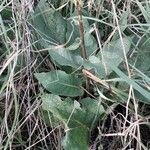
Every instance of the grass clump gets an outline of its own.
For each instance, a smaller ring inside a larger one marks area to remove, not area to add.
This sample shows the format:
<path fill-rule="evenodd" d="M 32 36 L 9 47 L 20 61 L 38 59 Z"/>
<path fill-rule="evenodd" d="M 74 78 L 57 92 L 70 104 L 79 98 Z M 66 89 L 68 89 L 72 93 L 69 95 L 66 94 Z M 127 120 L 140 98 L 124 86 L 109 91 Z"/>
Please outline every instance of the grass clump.
<path fill-rule="evenodd" d="M 0 2 L 0 148 L 5 150 L 12 149 L 26 150 L 31 149 L 63 149 L 68 150 L 83 149 L 137 149 L 135 150 L 149 149 L 149 136 L 150 130 L 149 126 L 150 80 L 150 52 L 149 48 L 150 44 L 149 31 L 150 27 L 149 20 L 150 4 L 148 0 L 136 0 L 132 1 L 124 0 L 83 1 L 79 0 L 72 1 L 64 0 L 48 1 L 50 0 L 31 1 L 27 0 L 21 1 L 7 1 L 5 0 Z"/>

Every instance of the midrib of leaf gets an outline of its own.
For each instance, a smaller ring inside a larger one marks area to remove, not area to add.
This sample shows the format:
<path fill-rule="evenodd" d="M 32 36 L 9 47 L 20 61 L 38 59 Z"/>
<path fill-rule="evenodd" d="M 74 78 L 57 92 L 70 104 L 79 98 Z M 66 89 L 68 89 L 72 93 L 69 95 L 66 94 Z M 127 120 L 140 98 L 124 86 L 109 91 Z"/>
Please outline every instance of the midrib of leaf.
<path fill-rule="evenodd" d="M 58 84 L 63 85 L 65 85 L 69 87 L 80 89 L 78 86 L 70 85 L 71 84 L 66 84 L 62 82 L 58 82 Z"/>

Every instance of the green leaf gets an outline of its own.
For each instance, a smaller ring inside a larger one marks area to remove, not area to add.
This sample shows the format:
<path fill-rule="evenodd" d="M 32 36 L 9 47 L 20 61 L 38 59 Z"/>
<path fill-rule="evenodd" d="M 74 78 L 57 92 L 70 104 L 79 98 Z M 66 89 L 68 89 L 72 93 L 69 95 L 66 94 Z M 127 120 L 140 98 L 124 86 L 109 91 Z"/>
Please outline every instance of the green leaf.
<path fill-rule="evenodd" d="M 106 76 L 104 68 L 102 63 L 100 59 L 101 58 L 99 58 L 95 56 L 90 56 L 88 61 L 84 62 L 84 64 L 83 64 L 85 69 L 89 70 L 93 69 L 92 70 L 94 69 L 94 72 L 99 76 L 102 78 L 105 78 Z"/>
<path fill-rule="evenodd" d="M 42 110 L 41 112 L 41 116 L 43 120 L 48 126 L 55 127 L 60 125 L 61 124 L 63 123 L 61 122 L 60 121 L 58 118 L 54 117 L 52 113 L 49 111 Z"/>
<path fill-rule="evenodd" d="M 9 24 L 9 20 L 11 23 L 12 14 L 12 10 L 8 7 L 4 8 L 6 9 L 1 9 L 1 16 L 5 22 L 5 20 L 7 20 Z M 6 21 L 6 23 L 7 23 L 7 22 Z"/>
<path fill-rule="evenodd" d="M 76 38 L 74 42 L 75 43 L 73 43 L 64 49 L 67 50 L 77 50 L 80 46 L 80 38 Z"/>
<path fill-rule="evenodd" d="M 150 103 L 150 91 L 148 91 L 141 86 L 132 79 L 131 79 L 119 69 L 114 65 L 113 64 L 112 62 L 110 65 L 109 63 L 109 68 L 110 66 L 112 70 L 116 72 L 115 73 L 121 77 L 128 85 L 132 85 L 132 86 L 135 90 L 146 98 L 143 102 L 148 103 Z M 144 99 L 138 99 L 142 101 Z"/>
<path fill-rule="evenodd" d="M 87 53 L 87 55 L 88 57 L 95 53 L 97 49 L 97 43 L 95 39 L 91 34 L 90 32 L 90 28 L 86 29 L 88 30 L 85 30 L 84 38 L 85 42 L 85 46 Z"/>
<path fill-rule="evenodd" d="M 37 33 L 42 37 L 41 45 L 43 40 L 44 43 L 45 41 L 46 40 L 60 44 L 63 43 L 65 43 L 66 27 L 67 26 L 66 23 L 65 18 L 64 20 L 60 13 L 55 10 L 51 8 L 50 7 L 46 0 L 41 0 L 38 4 L 33 15 L 32 20 L 32 24 Z"/>
<path fill-rule="evenodd" d="M 108 44 L 107 45 L 104 49 L 103 52 L 103 61 L 104 63 L 107 67 L 108 74 L 109 74 L 113 71 L 112 70 L 109 66 L 110 63 L 113 63 L 114 66 L 119 66 L 119 64 L 124 60 L 124 56 L 121 40 L 119 39 L 114 41 L 113 41 Z M 130 39 L 130 37 L 126 37 L 124 38 L 123 39 L 123 40 L 124 45 L 125 49 L 126 54 L 130 49 L 131 43 L 129 39 Z"/>
<path fill-rule="evenodd" d="M 74 68 L 79 68 L 83 63 L 83 59 L 80 57 L 82 56 L 76 55 L 71 54 L 68 50 L 66 50 L 63 48 L 58 48 L 60 49 L 53 50 L 49 50 L 49 53 L 50 55 L 53 59 L 55 61 L 59 64 L 63 66 L 70 66 Z"/>
<path fill-rule="evenodd" d="M 146 75 L 150 77 L 150 72 L 149 74 L 150 66 L 150 49 L 149 51 L 150 43 L 150 39 L 148 34 L 147 37 L 143 37 L 140 42 L 138 46 L 138 48 L 136 52 L 134 53 L 129 62 L 136 68 L 142 72 Z"/>
<path fill-rule="evenodd" d="M 58 118 L 65 124 L 65 128 L 66 134 L 63 140 L 62 144 L 65 150 L 74 150 L 78 149 L 87 150 L 88 148 L 89 132 L 92 127 L 93 127 L 100 117 L 104 112 L 104 108 L 102 106 L 100 102 L 90 98 L 86 98 L 81 100 L 81 106 L 79 102 L 75 101 L 73 101 L 69 98 L 68 98 L 63 101 L 61 99 L 59 96 L 50 94 L 46 94 L 42 96 L 43 105 L 42 105 L 44 110 L 50 111 L 53 115 L 54 116 Z"/>
<path fill-rule="evenodd" d="M 84 128 L 82 125 L 81 127 L 79 126 L 80 127 L 69 129 L 67 130 L 70 130 L 66 132 L 66 135 L 63 140 L 62 145 L 63 146 L 65 150 L 88 150 L 88 140 L 89 132 L 87 128 Z"/>
<path fill-rule="evenodd" d="M 57 46 L 65 44 L 65 46 L 59 49 L 54 49 L 49 51 L 50 56 L 58 63 L 60 61 L 57 61 L 59 56 L 66 55 L 72 55 L 71 57 L 77 56 L 78 58 L 81 54 L 80 49 L 80 41 L 79 26 L 75 23 L 78 21 L 64 19 L 60 12 L 55 10 L 51 8 L 50 7 L 48 3 L 46 3 L 46 0 L 41 0 L 36 8 L 34 13 L 32 17 L 32 24 L 35 32 L 38 36 L 38 40 L 40 44 L 41 45 L 45 48 L 53 48 L 51 47 L 55 45 Z M 94 53 L 97 49 L 97 43 L 95 39 L 90 32 L 91 28 L 87 20 L 85 19 L 84 18 L 85 35 L 84 33 L 86 52 L 87 50 L 87 55 L 89 56 Z M 67 62 L 62 63 L 62 60 L 59 64 L 61 65 L 70 64 L 69 66 L 73 66 L 74 67 L 73 63 L 74 59 L 71 63 L 67 61 Z"/>
<path fill-rule="evenodd" d="M 57 71 L 51 71 L 47 73 L 35 73 L 35 76 L 38 80 L 43 86 L 47 90 L 50 92 L 51 92 L 58 95 L 67 96 L 73 97 L 80 96 L 83 94 L 83 90 L 80 87 L 82 83 L 81 80 L 73 75 L 66 74 L 65 72 L 59 70 Z"/>

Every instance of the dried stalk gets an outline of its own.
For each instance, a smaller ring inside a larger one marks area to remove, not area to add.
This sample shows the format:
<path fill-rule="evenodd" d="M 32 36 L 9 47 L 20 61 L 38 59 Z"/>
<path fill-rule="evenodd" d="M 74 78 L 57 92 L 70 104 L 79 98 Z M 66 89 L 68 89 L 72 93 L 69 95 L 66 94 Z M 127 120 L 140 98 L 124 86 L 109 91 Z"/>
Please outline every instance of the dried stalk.
<path fill-rule="evenodd" d="M 77 0 L 77 12 L 79 24 L 80 39 L 81 45 L 80 43 L 81 51 L 81 55 L 85 61 L 87 59 L 87 55 L 85 46 L 84 35 L 84 29 L 82 17 L 81 12 L 81 4 L 80 0 Z"/>
<path fill-rule="evenodd" d="M 81 44 L 80 45 L 81 51 L 81 55 L 85 62 L 86 59 L 87 61 L 87 55 L 85 46 L 84 33 L 84 29 L 82 17 L 81 6 L 82 8 L 81 4 L 82 6 L 81 1 L 82 0 L 77 0 L 76 3 L 77 8 L 77 12 L 79 24 L 80 39 Z M 89 91 L 89 80 L 86 76 L 86 90 Z"/>

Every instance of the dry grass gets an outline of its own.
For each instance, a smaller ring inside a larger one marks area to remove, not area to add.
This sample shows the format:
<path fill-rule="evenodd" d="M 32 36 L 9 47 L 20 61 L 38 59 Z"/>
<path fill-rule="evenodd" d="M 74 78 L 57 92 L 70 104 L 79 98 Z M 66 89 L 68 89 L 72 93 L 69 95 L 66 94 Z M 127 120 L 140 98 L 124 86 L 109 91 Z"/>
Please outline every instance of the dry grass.
<path fill-rule="evenodd" d="M 2 48 L 0 48 L 0 77 L 4 77 L 4 82 L 0 82 L 0 149 L 5 150 L 34 150 L 62 149 L 60 140 L 63 134 L 61 126 L 49 127 L 42 119 L 42 113 L 40 109 L 41 101 L 39 98 L 41 90 L 33 76 L 34 71 L 39 68 L 43 69 L 43 65 L 45 70 L 51 68 L 51 62 L 47 61 L 47 54 L 42 55 L 42 50 L 35 54 L 35 49 L 33 41 L 33 36 L 30 29 L 30 24 L 27 22 L 30 15 L 34 10 L 35 2 L 31 0 L 9 0 L 11 1 L 3 0 L 0 5 L 0 12 L 4 12 L 7 9 L 12 12 L 9 20 L 6 20 L 0 16 L 0 36 Z M 135 97 L 133 87 L 130 85 L 127 102 L 122 104 L 123 112 L 115 108 L 117 107 L 107 107 L 108 113 L 103 121 L 98 127 L 99 131 L 99 135 L 94 140 L 90 149 L 96 149 L 97 144 L 104 149 L 120 149 L 124 150 L 128 149 L 141 150 L 147 150 L 149 145 L 148 145 L 150 141 L 147 138 L 147 145 L 143 145 L 142 139 L 146 131 L 141 135 L 141 125 L 149 124 L 150 116 L 142 116 L 140 112 L 141 110 L 141 106 Z M 121 42 L 125 60 L 125 65 L 129 78 L 131 78 L 132 74 L 125 51 L 125 47 L 124 47 L 122 30 L 119 24 L 119 20 L 124 10 L 129 11 L 127 25 L 129 30 L 140 37 L 146 33 L 146 29 L 141 26 L 140 20 L 143 13 L 139 14 L 135 9 L 140 1 L 134 0 L 124 0 L 124 2 L 111 0 L 96 1 L 88 0 L 87 7 L 91 13 L 95 10 L 97 18 L 101 13 L 104 10 L 108 7 L 106 11 L 110 17 L 107 17 L 110 25 L 116 28 L 110 29 L 105 19 L 106 25 L 104 31 L 103 31 L 106 36 L 100 35 L 96 22 L 94 29 L 96 32 L 96 36 L 101 54 L 103 54 L 102 49 L 112 38 L 117 32 L 121 41 Z M 131 25 L 132 20 L 139 20 L 139 24 Z M 62 3 L 62 7 L 65 7 L 67 3 Z M 10 21 L 10 23 L 6 25 L 5 21 Z M 147 0 L 140 3 L 148 2 Z M 141 35 L 138 33 L 145 32 Z M 144 108 L 148 108 L 147 104 Z"/>

